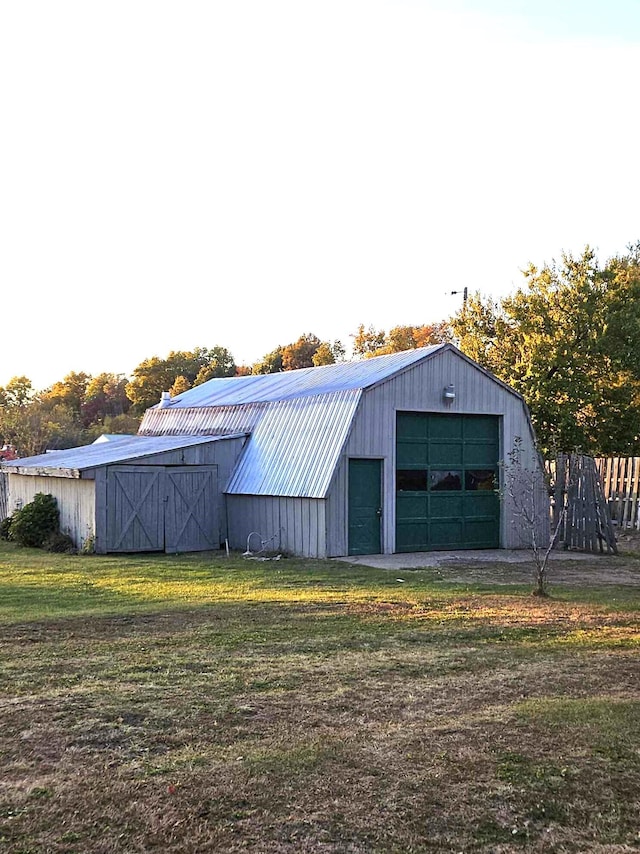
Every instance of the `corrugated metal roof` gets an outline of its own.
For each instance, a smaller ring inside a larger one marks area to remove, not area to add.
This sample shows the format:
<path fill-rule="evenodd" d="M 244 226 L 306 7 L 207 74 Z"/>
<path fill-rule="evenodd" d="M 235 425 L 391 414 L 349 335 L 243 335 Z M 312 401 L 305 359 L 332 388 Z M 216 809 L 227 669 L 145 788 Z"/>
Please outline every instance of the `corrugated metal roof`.
<path fill-rule="evenodd" d="M 139 429 L 140 435 L 209 435 L 251 432 L 269 404 L 263 403 L 250 403 L 239 406 L 172 408 L 152 408 L 146 411 Z"/>
<path fill-rule="evenodd" d="M 216 436 L 166 436 L 154 437 L 135 435 L 111 437 L 104 441 L 97 441 L 89 445 L 63 450 L 48 452 L 44 454 L 0 464 L 1 469 L 9 473 L 18 473 L 36 470 L 53 474 L 57 471 L 63 472 L 69 477 L 84 470 L 115 463 L 124 463 L 159 453 L 230 438 L 232 435 Z M 235 436 L 245 436 L 244 432 Z"/>
<path fill-rule="evenodd" d="M 140 428 L 140 434 L 159 436 L 174 434 L 212 435 L 235 431 L 251 432 L 251 437 L 225 490 L 232 494 L 267 495 L 318 498 L 326 497 L 339 456 L 349 432 L 363 389 L 373 386 L 407 369 L 449 345 L 437 345 L 432 347 L 392 354 L 359 361 L 274 374 L 211 380 L 172 399 L 169 406 L 151 408 L 146 412 Z"/>
<path fill-rule="evenodd" d="M 276 401 L 268 405 L 261 420 L 257 424 L 225 491 L 232 494 L 271 495 L 316 498 L 324 498 L 327 494 L 337 461 L 347 437 L 361 394 L 359 389 L 350 390 L 283 401 Z"/>
<path fill-rule="evenodd" d="M 336 392 L 367 388 L 380 382 L 413 365 L 449 344 L 439 344 L 434 346 L 380 356 L 356 361 L 271 374 L 228 378 L 214 378 L 171 399 L 167 409 L 220 406 L 231 406 L 246 403 L 268 402 Z"/>

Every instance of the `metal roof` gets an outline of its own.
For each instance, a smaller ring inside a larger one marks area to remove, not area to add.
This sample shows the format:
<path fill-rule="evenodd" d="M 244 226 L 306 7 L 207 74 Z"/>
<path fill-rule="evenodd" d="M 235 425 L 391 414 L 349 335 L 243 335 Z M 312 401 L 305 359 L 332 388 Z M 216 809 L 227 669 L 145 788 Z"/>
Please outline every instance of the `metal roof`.
<path fill-rule="evenodd" d="M 71 477 L 79 477 L 81 471 L 115 463 L 123 463 L 164 452 L 247 435 L 244 433 L 219 436 L 164 436 L 154 437 L 135 435 L 109 436 L 105 441 L 97 440 L 92 444 L 64 450 L 50 451 L 44 454 L 0 464 L 1 470 L 8 473 L 29 474 L 47 474 Z"/>
<path fill-rule="evenodd" d="M 165 409 L 222 406 L 275 401 L 336 392 L 368 388 L 408 368 L 450 344 L 439 344 L 434 346 L 380 356 L 362 360 L 288 371 L 272 374 L 225 378 L 214 378 L 171 399 Z"/>
<path fill-rule="evenodd" d="M 326 497 L 335 468 L 347 437 L 362 393 L 360 388 L 327 394 L 274 402 L 268 405 L 263 416 L 256 426 L 225 491 L 230 494 L 271 495 L 294 497 L 322 498 Z"/>
<path fill-rule="evenodd" d="M 139 434 L 156 436 L 167 435 L 216 435 L 232 433 L 247 433 L 253 431 L 269 403 L 249 403 L 236 406 L 223 406 L 168 408 L 151 408 L 146 411 L 139 429 Z"/>

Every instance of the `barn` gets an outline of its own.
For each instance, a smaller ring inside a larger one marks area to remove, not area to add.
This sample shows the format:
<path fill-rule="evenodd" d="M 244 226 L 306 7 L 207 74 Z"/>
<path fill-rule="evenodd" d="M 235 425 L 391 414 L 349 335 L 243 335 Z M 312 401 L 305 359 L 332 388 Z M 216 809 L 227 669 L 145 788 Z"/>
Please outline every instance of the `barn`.
<path fill-rule="evenodd" d="M 513 496 L 500 494 L 501 463 L 517 441 L 521 443 L 524 465 L 540 473 L 541 465 L 528 412 L 522 397 L 448 343 L 363 360 L 275 374 L 213 379 L 147 410 L 138 435 L 2 465 L 9 474 L 9 502 L 40 492 L 55 493 L 72 537 L 90 530 L 99 552 L 151 550 L 186 551 L 224 542 L 240 550 L 257 544 L 303 556 L 323 557 L 434 550 L 521 547 L 523 543 Z M 63 507 L 78 502 L 46 486 L 63 478 L 85 486 L 88 510 L 72 520 Z M 211 493 L 217 514 L 212 524 L 199 516 L 195 506 Z M 174 521 L 176 501 L 188 518 L 182 540 L 175 537 L 185 521 Z M 543 507 L 539 516 L 538 540 L 548 537 L 548 519 Z M 170 497 L 176 472 L 181 471 L 180 499 Z M 206 485 L 195 470 L 208 467 L 212 473 Z M 206 538 L 197 533 L 200 527 L 210 531 Z"/>

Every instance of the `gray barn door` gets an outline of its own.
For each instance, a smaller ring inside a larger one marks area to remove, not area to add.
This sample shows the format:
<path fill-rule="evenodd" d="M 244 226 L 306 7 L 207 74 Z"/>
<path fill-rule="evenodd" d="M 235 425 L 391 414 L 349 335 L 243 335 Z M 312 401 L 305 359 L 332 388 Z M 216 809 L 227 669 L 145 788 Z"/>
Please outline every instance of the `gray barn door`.
<path fill-rule="evenodd" d="M 185 466 L 166 468 L 165 473 L 167 498 L 165 514 L 165 551 L 174 553 L 219 549 L 220 541 L 217 507 L 217 466 Z"/>
<path fill-rule="evenodd" d="M 109 466 L 107 474 L 107 552 L 165 551 L 164 525 L 164 468 L 148 466 Z"/>

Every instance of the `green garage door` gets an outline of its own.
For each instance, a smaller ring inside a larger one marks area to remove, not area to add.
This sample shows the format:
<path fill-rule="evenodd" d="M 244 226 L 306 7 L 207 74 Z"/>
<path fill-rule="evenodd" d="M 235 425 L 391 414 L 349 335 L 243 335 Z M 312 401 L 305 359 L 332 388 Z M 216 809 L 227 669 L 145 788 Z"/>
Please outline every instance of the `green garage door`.
<path fill-rule="evenodd" d="M 397 413 L 396 494 L 396 552 L 451 549 L 495 548 L 499 546 L 500 532 L 500 502 L 497 494 L 499 442 L 499 416 L 449 415 L 417 413 Z"/>

